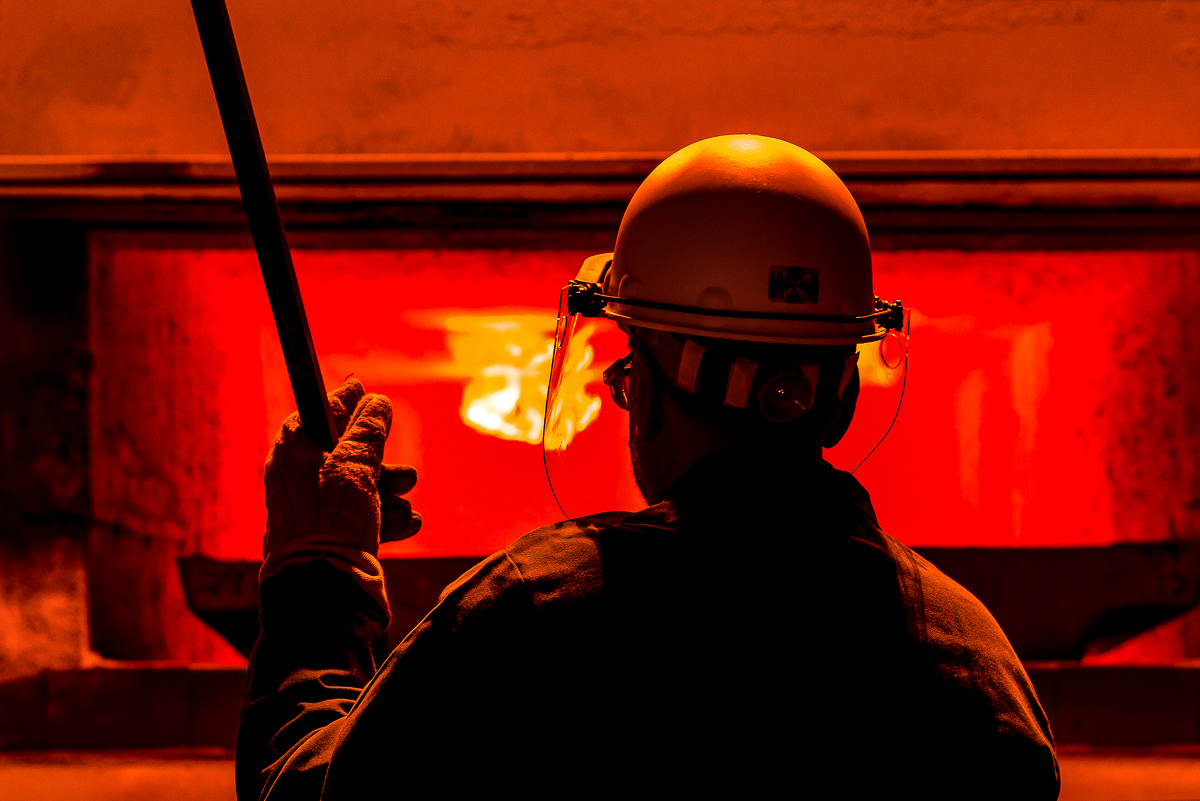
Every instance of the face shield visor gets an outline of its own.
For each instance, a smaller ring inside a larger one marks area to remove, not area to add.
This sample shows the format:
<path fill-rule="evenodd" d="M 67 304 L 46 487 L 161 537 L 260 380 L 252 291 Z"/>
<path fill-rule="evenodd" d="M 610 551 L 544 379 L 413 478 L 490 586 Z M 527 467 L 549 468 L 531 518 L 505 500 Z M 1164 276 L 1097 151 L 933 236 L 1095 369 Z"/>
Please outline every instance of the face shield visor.
<path fill-rule="evenodd" d="M 622 370 L 613 367 L 629 354 L 627 334 L 610 321 L 567 311 L 567 290 L 562 291 L 555 336 L 542 441 L 544 465 L 552 493 L 566 518 L 614 510 L 635 510 L 645 506 L 634 479 L 629 453 L 628 417 L 624 405 Z"/>
<path fill-rule="evenodd" d="M 625 397 L 631 352 L 627 333 L 606 317 L 605 304 L 616 301 L 632 306 L 640 302 L 603 295 L 602 274 L 588 260 L 578 278 L 561 291 L 543 429 L 543 458 L 549 486 L 565 517 L 571 518 L 608 511 L 641 509 L 646 503 L 637 488 L 630 461 L 628 416 Z M 870 341 L 859 343 L 839 382 L 838 393 L 858 392 L 857 409 L 847 432 L 823 452 L 825 459 L 838 469 L 854 472 L 880 445 L 896 421 L 905 388 L 908 366 L 910 313 L 898 301 L 890 304 L 876 299 L 876 313 L 858 320 L 874 319 L 876 332 Z M 840 378 L 806 365 L 797 365 L 795 371 L 778 377 L 741 371 L 743 403 L 759 403 L 767 418 L 780 406 L 800 406 L 802 414 L 812 402 L 816 382 Z M 686 344 L 664 360 L 680 366 L 674 371 L 663 368 L 680 385 L 686 385 Z M 730 395 L 735 394 L 736 369 L 729 365 Z"/>
<path fill-rule="evenodd" d="M 880 450 L 886 451 L 886 439 L 898 422 L 907 382 L 909 362 L 911 310 L 901 308 L 896 321 L 898 328 L 888 330 L 881 339 L 856 346 L 858 394 L 855 412 L 850 426 L 837 443 L 824 449 L 823 456 L 836 469 L 853 473 L 861 479 L 864 471 L 886 463 L 887 459 L 881 457 Z"/>

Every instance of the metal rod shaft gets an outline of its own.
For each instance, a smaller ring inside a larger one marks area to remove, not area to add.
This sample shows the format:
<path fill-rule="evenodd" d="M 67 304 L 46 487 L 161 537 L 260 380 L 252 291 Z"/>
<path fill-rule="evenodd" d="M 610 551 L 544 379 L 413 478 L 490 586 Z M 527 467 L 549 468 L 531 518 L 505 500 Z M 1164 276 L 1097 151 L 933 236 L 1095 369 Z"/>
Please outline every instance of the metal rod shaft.
<path fill-rule="evenodd" d="M 255 248 L 270 302 L 304 434 L 328 451 L 332 450 L 338 438 L 309 328 L 293 263 L 230 22 L 225 0 L 190 0 L 193 10 Z"/>

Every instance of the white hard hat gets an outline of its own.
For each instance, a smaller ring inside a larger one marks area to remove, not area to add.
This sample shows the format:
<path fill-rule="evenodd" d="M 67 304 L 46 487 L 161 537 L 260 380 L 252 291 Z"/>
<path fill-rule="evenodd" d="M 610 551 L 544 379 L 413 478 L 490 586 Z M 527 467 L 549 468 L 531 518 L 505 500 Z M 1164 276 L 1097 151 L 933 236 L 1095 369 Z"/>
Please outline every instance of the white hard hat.
<path fill-rule="evenodd" d="M 665 376 L 685 393 L 786 426 L 815 408 L 818 383 L 839 398 L 858 391 L 862 364 L 876 384 L 881 375 L 903 395 L 907 358 L 906 313 L 900 301 L 885 302 L 874 295 L 869 241 L 862 215 L 845 185 L 821 160 L 793 144 L 761 136 L 737 135 L 710 138 L 685 147 L 662 162 L 636 191 L 621 221 L 614 252 L 589 257 L 561 294 L 544 418 L 543 456 L 555 498 L 592 486 L 593 465 L 584 454 L 600 452 L 584 430 L 600 416 L 606 393 L 591 399 L 586 391 L 594 358 L 589 318 L 607 317 L 631 334 L 622 351 L 645 344 Z M 603 371 L 614 403 L 624 410 L 632 352 Z M 845 432 L 848 419 L 824 432 L 823 446 L 833 448 Z M 884 355 L 885 337 L 901 343 L 901 359 L 892 364 Z M 573 510 L 588 511 L 590 504 L 566 502 Z"/>
<path fill-rule="evenodd" d="M 736 135 L 710 138 L 685 147 L 662 162 L 636 191 L 623 217 L 613 253 L 590 257 L 568 288 L 568 305 L 571 313 L 607 317 L 625 325 L 720 339 L 804 345 L 851 345 L 880 339 L 904 324 L 901 304 L 881 301 L 873 294 L 869 240 L 861 213 L 843 182 L 818 158 L 791 143 L 762 136 Z"/>

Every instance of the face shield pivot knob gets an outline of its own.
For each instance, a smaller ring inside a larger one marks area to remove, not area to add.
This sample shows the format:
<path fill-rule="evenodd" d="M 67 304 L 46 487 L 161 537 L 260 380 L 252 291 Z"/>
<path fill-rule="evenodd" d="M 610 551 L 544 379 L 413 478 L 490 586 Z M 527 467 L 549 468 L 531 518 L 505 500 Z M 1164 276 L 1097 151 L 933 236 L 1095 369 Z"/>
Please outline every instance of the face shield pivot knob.
<path fill-rule="evenodd" d="M 571 280 L 567 286 L 567 309 L 568 313 L 585 317 L 598 317 L 607 303 L 601 296 L 600 288 L 598 284 L 576 280 Z"/>
<path fill-rule="evenodd" d="M 894 331 L 903 331 L 904 327 L 904 308 L 901 300 L 897 299 L 893 303 L 877 299 L 889 313 L 878 320 L 881 326 L 886 329 Z"/>

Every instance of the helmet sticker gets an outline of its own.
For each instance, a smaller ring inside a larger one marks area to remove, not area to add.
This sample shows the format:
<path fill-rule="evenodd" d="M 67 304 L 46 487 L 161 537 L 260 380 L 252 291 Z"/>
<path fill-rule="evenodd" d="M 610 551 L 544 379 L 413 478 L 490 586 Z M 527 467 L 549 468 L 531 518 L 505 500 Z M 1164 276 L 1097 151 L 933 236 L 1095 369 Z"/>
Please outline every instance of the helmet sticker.
<path fill-rule="evenodd" d="M 819 295 L 819 272 L 814 269 L 791 266 L 771 266 L 770 270 L 769 287 L 769 298 L 771 302 L 817 304 Z"/>

